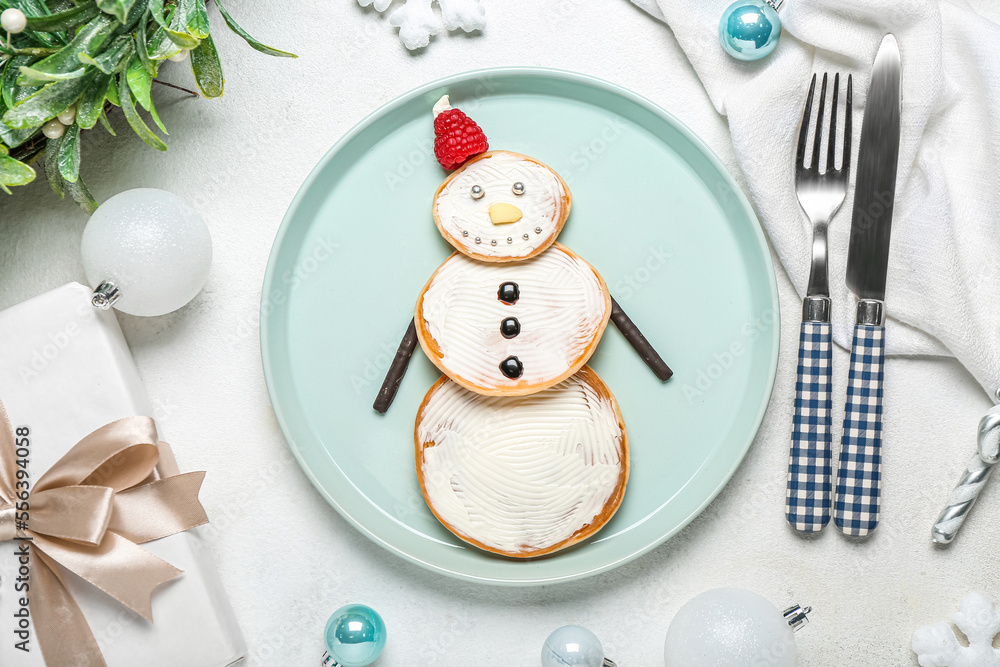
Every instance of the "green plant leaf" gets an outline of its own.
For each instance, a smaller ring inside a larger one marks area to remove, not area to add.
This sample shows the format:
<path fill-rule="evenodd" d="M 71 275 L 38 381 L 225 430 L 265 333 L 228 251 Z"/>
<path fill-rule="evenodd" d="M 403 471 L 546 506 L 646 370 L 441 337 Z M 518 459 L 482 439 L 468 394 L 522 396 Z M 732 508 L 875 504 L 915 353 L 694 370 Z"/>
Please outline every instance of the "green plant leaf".
<path fill-rule="evenodd" d="M 87 88 L 77 106 L 76 121 L 82 129 L 92 129 L 96 124 L 103 109 L 111 76 L 110 74 L 102 74 Z"/>
<path fill-rule="evenodd" d="M 128 84 L 140 105 L 149 112 L 154 121 L 164 134 L 169 134 L 160 119 L 153 103 L 151 95 L 152 78 L 143 66 L 140 60 L 137 56 L 132 59 L 127 72 Z"/>
<path fill-rule="evenodd" d="M 63 73 L 54 73 L 42 72 L 27 66 L 20 67 L 21 76 L 17 77 L 17 83 L 22 86 L 26 85 L 43 84 L 55 81 L 60 81 L 78 78 L 85 74 L 85 67 L 80 67 L 75 70 Z"/>
<path fill-rule="evenodd" d="M 19 146 L 36 134 L 38 128 L 18 129 L 13 129 L 0 122 L 0 141 L 4 142 L 0 145 L 0 149 L 15 148 Z M 7 107 L 5 102 L 0 96 L 0 118 L 6 111 Z M 6 152 L 0 152 L 0 154 L 6 155 Z"/>
<path fill-rule="evenodd" d="M 210 36 L 210 25 L 206 7 L 205 0 L 180 0 L 181 7 L 186 15 L 186 22 L 185 26 L 188 33 L 199 39 L 204 39 Z"/>
<path fill-rule="evenodd" d="M 72 40 L 57 52 L 33 64 L 32 69 L 40 73 L 59 74 L 67 73 L 80 67 L 81 61 L 78 55 L 85 53 L 90 56 L 94 56 L 114 30 L 115 22 L 113 18 L 102 14 L 80 28 Z"/>
<path fill-rule="evenodd" d="M 148 17 L 148 8 L 147 13 L 140 22 L 135 34 L 135 44 L 136 52 L 149 75 L 154 78 L 157 76 L 157 64 L 150 59 L 148 50 L 147 29 L 149 24 Z"/>
<path fill-rule="evenodd" d="M 224 77 L 221 63 L 212 38 L 209 36 L 202 40 L 198 47 L 190 52 L 192 69 L 198 85 L 205 97 L 214 98 L 222 96 L 224 88 Z"/>
<path fill-rule="evenodd" d="M 118 81 L 114 77 L 110 80 L 106 96 L 107 100 L 113 104 L 114 106 L 121 107 L 121 102 L 118 93 Z"/>
<path fill-rule="evenodd" d="M 2 144 L 0 144 L 0 156 L 4 156 L 9 155 L 9 150 L 7 146 Z"/>
<path fill-rule="evenodd" d="M 2 119 L 10 128 L 21 129 L 39 126 L 56 116 L 77 101 L 96 76 L 97 72 L 93 70 L 82 77 L 66 81 L 58 81 L 47 85 L 13 108 L 7 110 Z"/>
<path fill-rule="evenodd" d="M 145 14 L 147 7 L 144 0 L 126 0 L 130 6 L 125 21 L 119 23 L 114 34 L 118 35 L 126 33 L 131 33 L 136 27 L 139 21 Z"/>
<path fill-rule="evenodd" d="M 173 7 L 173 12 L 169 23 L 165 30 L 165 36 L 177 46 L 184 49 L 192 49 L 198 46 L 200 40 L 187 32 L 187 15 L 182 4 L 178 4 Z"/>
<path fill-rule="evenodd" d="M 128 20 L 128 14 L 136 0 L 97 0 L 97 6 L 104 12 L 113 15 L 120 23 L 125 24 Z"/>
<path fill-rule="evenodd" d="M 230 15 L 220 0 L 216 0 L 215 3 L 229 28 L 247 42 L 254 49 L 271 56 L 282 57 L 297 58 L 297 55 L 271 47 L 260 42 L 247 33 Z"/>
<path fill-rule="evenodd" d="M 100 121 L 102 125 L 108 133 L 112 136 L 117 136 L 106 115 L 106 111 L 102 108 L 100 115 Z"/>
<path fill-rule="evenodd" d="M 34 180 L 35 174 L 34 170 L 29 166 L 11 157 L 5 155 L 0 157 L 0 188 L 9 195 L 11 192 L 7 186 L 19 186 L 27 184 Z"/>
<path fill-rule="evenodd" d="M 132 97 L 132 93 L 128 86 L 128 80 L 127 76 L 123 75 L 119 77 L 119 94 L 122 104 L 122 109 L 129 124 L 137 135 L 148 145 L 158 150 L 163 151 L 167 151 L 167 145 L 148 128 L 136 110 Z"/>
<path fill-rule="evenodd" d="M 72 30 L 89 21 L 100 14 L 100 10 L 92 0 L 89 2 L 83 3 L 66 10 L 44 16 L 28 18 L 27 25 L 27 30 L 38 32 L 59 32 Z"/>
<path fill-rule="evenodd" d="M 51 12 L 43 0 L 14 0 L 13 2 L 5 3 L 12 7 L 16 7 L 22 10 L 27 17 L 44 16 L 49 15 Z"/>
<path fill-rule="evenodd" d="M 61 200 L 64 196 L 64 181 L 59 171 L 58 159 L 62 137 L 52 139 L 47 139 L 44 160 L 44 167 L 50 187 Z"/>
<path fill-rule="evenodd" d="M 132 55 L 134 48 L 133 39 L 128 35 L 122 35 L 114 40 L 107 49 L 95 58 L 83 53 L 78 56 L 82 62 L 96 67 L 105 74 L 112 74 L 123 68 Z"/>
<path fill-rule="evenodd" d="M 98 206 L 96 200 L 82 179 L 79 179 L 73 183 L 66 182 L 66 190 L 74 201 L 88 214 L 92 214 L 97 210 Z"/>
<path fill-rule="evenodd" d="M 179 53 L 183 48 L 179 46 L 168 36 L 166 28 L 158 27 L 149 41 L 148 52 L 151 60 L 157 62 L 164 60 Z"/>
<path fill-rule="evenodd" d="M 80 126 L 75 122 L 67 128 L 59 148 L 58 161 L 58 166 L 61 176 L 69 183 L 74 183 L 79 179 L 80 156 Z"/>
<path fill-rule="evenodd" d="M 163 0 L 148 0 L 147 7 L 155 21 L 163 28 L 169 28 L 169 17 L 165 9 Z"/>
<path fill-rule="evenodd" d="M 0 156 L 0 186 L 9 194 L 10 192 L 6 186 L 19 186 L 27 184 L 34 180 L 36 174 L 34 170 L 29 166 L 7 155 Z"/>
<path fill-rule="evenodd" d="M 18 86 L 17 81 L 21 66 L 29 65 L 37 61 L 37 58 L 30 56 L 15 56 L 9 60 L 4 71 L 2 82 L 2 96 L 6 107 L 10 108 L 40 90 L 43 86 Z"/>

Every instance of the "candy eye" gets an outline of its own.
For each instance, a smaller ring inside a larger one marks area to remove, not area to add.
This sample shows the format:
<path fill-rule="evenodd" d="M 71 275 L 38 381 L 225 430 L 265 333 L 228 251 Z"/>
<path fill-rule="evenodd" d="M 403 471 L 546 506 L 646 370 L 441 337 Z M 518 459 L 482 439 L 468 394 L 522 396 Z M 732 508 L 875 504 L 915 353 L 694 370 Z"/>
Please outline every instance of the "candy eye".
<path fill-rule="evenodd" d="M 520 196 L 525 193 L 525 185 L 521 182 L 515 182 L 512 187 L 513 194 Z"/>
<path fill-rule="evenodd" d="M 485 193 L 483 188 L 479 185 L 473 185 L 470 192 L 472 199 L 481 199 Z"/>

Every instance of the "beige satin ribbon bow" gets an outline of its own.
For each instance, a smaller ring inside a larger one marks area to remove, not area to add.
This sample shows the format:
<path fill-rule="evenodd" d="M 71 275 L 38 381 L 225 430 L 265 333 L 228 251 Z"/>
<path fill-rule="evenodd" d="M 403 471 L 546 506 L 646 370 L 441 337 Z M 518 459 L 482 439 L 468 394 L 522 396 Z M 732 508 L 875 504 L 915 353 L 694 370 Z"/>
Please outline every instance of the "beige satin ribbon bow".
<path fill-rule="evenodd" d="M 197 496 L 206 473 L 196 472 L 160 478 L 155 469 L 160 455 L 155 425 L 149 417 L 129 417 L 107 424 L 85 437 L 36 481 L 31 484 L 27 525 L 23 525 L 18 503 L 23 501 L 23 483 L 19 486 L 16 437 L 6 412 L 0 401 L 0 543 L 20 537 L 31 538 L 30 609 L 37 639 L 47 665 L 106 666 L 103 656 L 82 611 L 66 587 L 56 563 L 101 590 L 152 623 L 151 595 L 156 587 L 182 574 L 177 568 L 138 546 L 209 522 Z"/>

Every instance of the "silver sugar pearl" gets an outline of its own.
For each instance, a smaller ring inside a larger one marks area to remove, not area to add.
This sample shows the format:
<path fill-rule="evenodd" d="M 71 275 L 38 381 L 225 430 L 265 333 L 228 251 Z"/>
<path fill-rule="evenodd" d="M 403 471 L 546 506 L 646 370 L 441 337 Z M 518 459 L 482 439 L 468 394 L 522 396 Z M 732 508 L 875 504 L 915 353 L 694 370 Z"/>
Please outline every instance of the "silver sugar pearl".
<path fill-rule="evenodd" d="M 512 237 L 507 237 L 507 243 L 510 244 L 512 243 Z"/>
<path fill-rule="evenodd" d="M 467 230 L 463 230 L 462 232 L 462 236 L 465 237 L 466 237 L 470 234 L 469 233 Z"/>
<path fill-rule="evenodd" d="M 484 195 L 484 189 L 479 185 L 474 185 L 471 189 L 471 197 L 474 199 L 481 199 Z"/>
<path fill-rule="evenodd" d="M 538 234 L 542 233 L 542 228 L 540 227 L 535 227 L 534 230 L 536 234 Z"/>
<path fill-rule="evenodd" d="M 491 241 L 491 245 L 496 246 L 497 244 L 497 239 L 496 241 L 495 239 Z"/>
<path fill-rule="evenodd" d="M 512 187 L 512 191 L 514 194 L 519 196 L 525 194 L 525 187 L 523 183 L 519 181 L 514 183 Z"/>
<path fill-rule="evenodd" d="M 529 235 L 526 233 L 521 237 L 525 240 L 527 240 L 529 239 Z"/>
<path fill-rule="evenodd" d="M 475 242 L 476 244 L 480 244 L 481 242 L 481 238 L 477 236 L 476 238 L 475 236 Z"/>

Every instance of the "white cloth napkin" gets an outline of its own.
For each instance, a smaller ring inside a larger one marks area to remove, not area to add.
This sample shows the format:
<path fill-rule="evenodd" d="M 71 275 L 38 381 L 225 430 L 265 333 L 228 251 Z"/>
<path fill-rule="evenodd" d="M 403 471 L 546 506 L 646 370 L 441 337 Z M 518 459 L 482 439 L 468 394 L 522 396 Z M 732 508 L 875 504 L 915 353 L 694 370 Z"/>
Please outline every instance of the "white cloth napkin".
<path fill-rule="evenodd" d="M 784 29 L 777 49 L 764 60 L 744 64 L 727 56 L 718 43 L 718 21 L 731 0 L 631 0 L 670 26 L 720 114 L 727 116 L 735 149 L 753 201 L 781 262 L 799 293 L 804 294 L 809 272 L 811 229 L 798 205 L 793 186 L 793 159 L 802 108 L 812 73 L 842 72 L 841 108 L 847 72 L 854 75 L 854 148 L 856 156 L 872 62 L 885 32 L 895 33 L 902 53 L 902 134 L 887 290 L 887 353 L 892 354 L 953 355 L 968 368 L 996 402 L 1000 379 L 1000 51 L 1000 4 L 994 0 L 787 0 L 780 13 Z M 835 341 L 850 348 L 856 302 L 844 284 L 853 195 L 853 183 L 830 229 L 830 275 Z"/>

